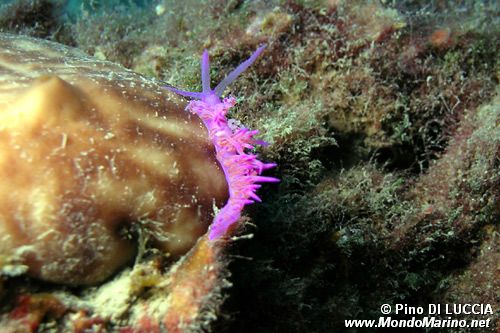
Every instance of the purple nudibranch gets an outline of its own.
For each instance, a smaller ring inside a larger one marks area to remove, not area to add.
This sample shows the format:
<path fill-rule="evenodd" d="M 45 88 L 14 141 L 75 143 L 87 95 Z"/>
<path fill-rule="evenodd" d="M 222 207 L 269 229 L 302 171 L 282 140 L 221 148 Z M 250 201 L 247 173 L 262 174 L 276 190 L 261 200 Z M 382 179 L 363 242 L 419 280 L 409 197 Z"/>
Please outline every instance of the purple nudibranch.
<path fill-rule="evenodd" d="M 229 187 L 229 198 L 225 205 L 218 211 L 210 228 L 209 237 L 210 241 L 226 235 L 228 228 L 239 220 L 244 206 L 261 200 L 255 192 L 262 186 L 256 183 L 279 182 L 279 179 L 273 177 L 261 176 L 262 171 L 275 167 L 276 163 L 265 163 L 259 160 L 256 155 L 248 151 L 252 149 L 257 145 L 267 145 L 264 141 L 253 139 L 258 134 L 258 130 L 251 130 L 242 126 L 237 128 L 227 125 L 230 120 L 226 116 L 230 108 L 236 104 L 235 98 L 231 97 L 221 99 L 224 91 L 232 82 L 256 60 L 263 51 L 266 45 L 262 45 L 252 55 L 235 69 L 212 90 L 210 86 L 210 68 L 208 51 L 204 50 L 201 61 L 202 92 L 191 92 L 169 87 L 164 87 L 182 96 L 193 98 L 186 106 L 186 110 L 199 116 L 202 120 L 215 147 L 217 158 L 224 172 Z"/>

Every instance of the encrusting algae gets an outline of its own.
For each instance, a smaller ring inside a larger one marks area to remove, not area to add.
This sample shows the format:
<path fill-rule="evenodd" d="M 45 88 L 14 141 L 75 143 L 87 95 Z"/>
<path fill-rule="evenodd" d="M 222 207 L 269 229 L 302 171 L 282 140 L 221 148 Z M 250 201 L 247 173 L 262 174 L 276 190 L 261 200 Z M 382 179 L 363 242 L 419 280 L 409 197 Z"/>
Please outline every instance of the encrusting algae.
<path fill-rule="evenodd" d="M 498 253 L 499 235 L 498 101 L 498 6 L 491 2 L 480 2 L 350 1 L 337 0 L 245 1 L 182 1 L 162 0 L 149 7 L 113 6 L 101 1 L 77 13 L 76 22 L 70 22 L 54 10 L 42 18 L 37 7 L 4 9 L 0 30 L 55 40 L 184 89 L 199 92 L 199 53 L 206 47 L 212 56 L 211 77 L 218 82 L 261 44 L 267 45 L 264 57 L 231 87 L 245 100 L 230 110 L 228 115 L 262 131 L 261 138 L 273 144 L 257 152 L 280 166 L 274 174 L 282 183 L 266 187 L 258 193 L 265 203 L 246 210 L 251 219 L 245 241 L 211 242 L 204 236 L 181 260 L 171 266 L 171 259 L 142 245 L 141 239 L 153 240 L 155 221 L 145 221 L 153 229 L 126 227 L 123 232 L 140 238 L 136 262 L 96 288 L 72 287 L 72 292 L 47 293 L 47 285 L 21 275 L 2 279 L 0 322 L 34 327 L 41 332 L 101 331 L 186 332 L 344 332 L 347 319 L 379 319 L 381 303 L 402 303 L 425 308 L 431 303 L 487 303 L 498 309 Z M 469 319 L 491 319 L 490 332 L 496 330 L 495 315 Z M 467 328 L 449 329 L 454 332 L 467 332 Z M 162 13 L 155 12 L 156 4 L 163 6 Z"/>

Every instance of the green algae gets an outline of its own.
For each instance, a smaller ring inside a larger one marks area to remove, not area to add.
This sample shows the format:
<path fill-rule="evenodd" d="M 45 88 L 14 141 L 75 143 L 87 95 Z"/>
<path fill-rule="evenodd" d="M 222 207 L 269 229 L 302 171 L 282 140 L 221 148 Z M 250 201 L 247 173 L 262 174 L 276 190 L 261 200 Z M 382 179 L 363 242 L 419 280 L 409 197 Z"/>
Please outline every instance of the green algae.
<path fill-rule="evenodd" d="M 491 253 L 482 248 L 498 246 L 498 189 L 499 112 L 498 83 L 499 76 L 498 35 L 494 6 L 478 3 L 455 9 L 453 2 L 444 2 L 442 11 L 407 0 L 391 6 L 390 2 L 292 1 L 165 2 L 167 14 L 157 16 L 152 8 L 138 8 L 128 12 L 89 17 L 72 26 L 76 46 L 186 90 L 199 90 L 199 53 L 207 47 L 213 59 L 212 78 L 219 80 L 261 43 L 269 44 L 263 57 L 230 90 L 241 102 L 231 116 L 260 131 L 262 138 L 272 145 L 260 151 L 264 159 L 278 162 L 277 175 L 283 183 L 262 190 L 264 202 L 247 210 L 252 222 L 243 233 L 255 233 L 253 240 L 236 242 L 227 255 L 252 261 L 234 259 L 230 266 L 234 285 L 217 326 L 217 331 L 325 332 L 330 330 L 343 331 L 343 319 L 378 318 L 380 304 L 408 303 L 413 306 L 450 301 L 467 303 L 470 290 L 475 301 L 497 304 L 498 287 L 480 278 L 476 288 L 477 275 L 492 276 Z M 134 12 L 141 14 L 142 22 L 129 25 Z"/>

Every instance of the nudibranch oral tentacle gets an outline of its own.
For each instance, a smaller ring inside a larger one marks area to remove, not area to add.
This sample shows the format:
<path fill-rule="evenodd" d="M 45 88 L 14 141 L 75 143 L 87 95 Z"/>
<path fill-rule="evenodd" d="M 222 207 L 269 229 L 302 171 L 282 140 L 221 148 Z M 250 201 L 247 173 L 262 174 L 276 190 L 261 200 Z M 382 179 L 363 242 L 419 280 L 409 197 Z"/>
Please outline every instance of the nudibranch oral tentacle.
<path fill-rule="evenodd" d="M 203 52 L 201 63 L 202 92 L 191 92 L 170 87 L 166 88 L 180 95 L 194 99 L 187 104 L 186 110 L 199 116 L 206 127 L 216 151 L 216 155 L 227 180 L 229 191 L 229 198 L 225 205 L 218 211 L 210 228 L 209 235 L 210 240 L 218 239 L 226 234 L 229 228 L 239 220 L 244 206 L 261 200 L 255 192 L 261 185 L 256 183 L 276 182 L 280 180 L 273 177 L 261 176 L 262 171 L 275 167 L 276 163 L 265 163 L 259 160 L 256 155 L 248 151 L 259 145 L 268 145 L 264 141 L 253 139 L 258 134 L 258 130 L 251 130 L 245 127 L 235 127 L 232 123 L 233 119 L 227 119 L 227 113 L 236 103 L 235 98 L 231 97 L 221 99 L 224 91 L 231 83 L 257 59 L 264 50 L 265 46 L 261 46 L 246 60 L 235 69 L 212 90 L 210 86 L 210 77 L 209 56 L 207 50 Z"/>

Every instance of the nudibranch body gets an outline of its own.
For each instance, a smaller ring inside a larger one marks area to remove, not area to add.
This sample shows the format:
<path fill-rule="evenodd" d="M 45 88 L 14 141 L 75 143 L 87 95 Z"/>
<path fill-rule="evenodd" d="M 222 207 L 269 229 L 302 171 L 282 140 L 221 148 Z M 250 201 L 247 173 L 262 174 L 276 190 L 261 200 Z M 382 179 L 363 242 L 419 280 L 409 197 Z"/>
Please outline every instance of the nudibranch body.
<path fill-rule="evenodd" d="M 229 198 L 225 205 L 218 211 L 210 228 L 209 238 L 213 240 L 225 235 L 229 228 L 238 221 L 245 205 L 261 200 L 255 193 L 260 186 L 256 183 L 269 182 L 278 182 L 278 178 L 261 176 L 264 170 L 275 167 L 276 163 L 264 163 L 258 159 L 256 155 L 248 151 L 254 148 L 255 144 L 267 144 L 253 138 L 259 131 L 232 125 L 231 120 L 226 117 L 229 109 L 235 105 L 236 101 L 233 97 L 225 98 L 221 100 L 224 90 L 245 70 L 259 57 L 265 46 L 261 46 L 245 61 L 241 64 L 212 90 L 210 86 L 210 72 L 208 51 L 204 51 L 201 62 L 202 92 L 190 92 L 169 87 L 165 87 L 183 96 L 194 98 L 185 109 L 199 116 L 208 130 L 209 136 L 215 146 L 217 158 L 222 168 L 229 187 Z"/>

